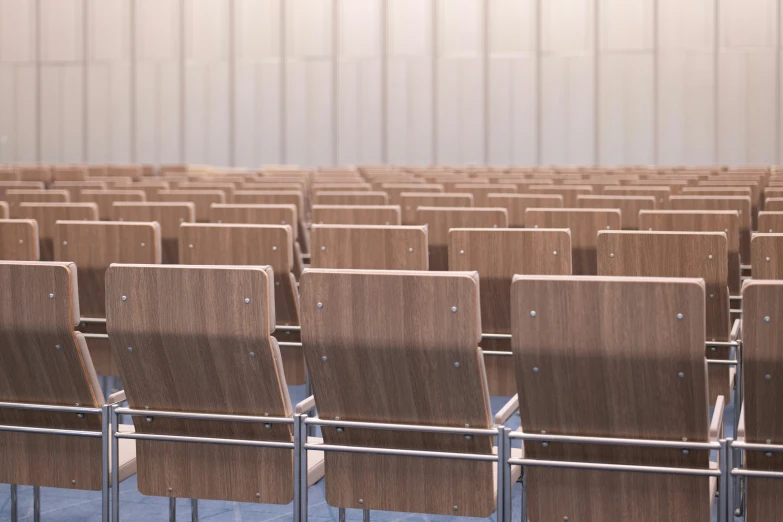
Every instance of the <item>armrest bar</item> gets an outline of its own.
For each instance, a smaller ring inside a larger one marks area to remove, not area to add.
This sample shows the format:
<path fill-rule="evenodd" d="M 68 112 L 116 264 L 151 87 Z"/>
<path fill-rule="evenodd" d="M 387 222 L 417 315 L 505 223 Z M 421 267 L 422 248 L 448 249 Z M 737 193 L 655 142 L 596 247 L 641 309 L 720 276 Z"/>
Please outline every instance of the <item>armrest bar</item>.
<path fill-rule="evenodd" d="M 723 425 L 723 419 L 725 400 L 724 396 L 717 396 L 715 407 L 711 421 L 709 433 L 710 440 L 714 442 L 719 440 Z"/>
<path fill-rule="evenodd" d="M 495 416 L 495 424 L 500 425 L 504 424 L 519 408 L 519 401 L 518 394 L 515 394 L 498 412 Z"/>
<path fill-rule="evenodd" d="M 120 390 L 110 395 L 108 399 L 108 404 L 116 404 L 125 401 L 126 399 L 125 391 L 124 390 Z"/>
<path fill-rule="evenodd" d="M 313 410 L 316 406 L 315 400 L 313 394 L 297 404 L 295 408 L 295 413 L 300 414 L 304 413 L 308 413 Z"/>

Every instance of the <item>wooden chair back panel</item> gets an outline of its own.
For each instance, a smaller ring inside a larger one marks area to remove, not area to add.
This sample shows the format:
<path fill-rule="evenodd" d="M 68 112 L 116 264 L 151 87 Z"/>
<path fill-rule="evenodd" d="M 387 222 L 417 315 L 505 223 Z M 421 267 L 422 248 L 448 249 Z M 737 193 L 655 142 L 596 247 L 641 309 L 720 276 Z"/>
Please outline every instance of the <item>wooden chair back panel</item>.
<path fill-rule="evenodd" d="M 100 219 L 105 221 L 112 220 L 113 216 L 113 210 L 112 206 L 114 202 L 126 201 L 129 202 L 146 202 L 146 193 L 140 190 L 82 190 L 80 194 L 80 202 L 92 202 L 98 205 Z"/>
<path fill-rule="evenodd" d="M 416 220 L 418 225 L 428 225 L 429 270 L 434 271 L 444 271 L 449 270 L 448 259 L 448 238 L 449 230 L 455 228 L 508 228 L 508 212 L 501 208 L 465 208 L 443 207 L 418 207 Z"/>
<path fill-rule="evenodd" d="M 758 233 L 753 236 L 751 244 L 751 250 L 752 274 L 754 280 L 774 280 L 783 279 L 783 234 L 773 233 Z"/>
<path fill-rule="evenodd" d="M 19 166 L 18 169 L 20 175 L 20 179 L 23 181 L 50 183 L 52 180 L 51 167 L 46 165 L 32 165 L 28 166 Z"/>
<path fill-rule="evenodd" d="M 561 209 L 543 208 L 527 208 L 525 216 L 525 228 L 569 228 L 571 233 L 572 259 L 572 274 L 577 275 L 597 275 L 596 246 L 598 232 L 602 230 L 620 230 L 622 221 L 620 211 L 615 209 L 585 209 L 565 208 Z"/>
<path fill-rule="evenodd" d="M 277 345 L 270 335 L 275 322 L 272 298 L 273 275 L 270 267 L 115 266 L 107 270 L 107 328 L 130 408 L 249 415 L 290 416 L 292 412 Z M 293 497 L 293 458 L 290 450 L 146 441 L 137 441 L 139 490 L 145 495 L 186 497 L 269 503 L 288 503 Z M 273 424 L 269 430 L 259 423 L 213 422 L 156 418 L 151 423 L 137 417 L 134 421 L 137 433 L 165 434 L 291 442 L 292 437 L 290 425 Z"/>
<path fill-rule="evenodd" d="M 426 271 L 428 267 L 427 240 L 427 227 L 326 225 L 313 225 L 311 232 L 313 251 L 311 255 L 311 267 L 327 269 L 382 270 L 415 270 Z"/>
<path fill-rule="evenodd" d="M 16 168 L 4 166 L 5 167 L 0 167 L 0 182 L 6 182 L 8 181 L 13 182 L 20 181 L 20 174 Z"/>
<path fill-rule="evenodd" d="M 513 184 L 482 184 L 470 183 L 468 184 L 455 184 L 452 192 L 459 193 L 470 193 L 473 197 L 474 206 L 479 207 L 488 207 L 488 194 L 517 193 L 517 186 Z"/>
<path fill-rule="evenodd" d="M 640 211 L 640 231 L 673 231 L 696 232 L 724 232 L 727 236 L 729 263 L 728 282 L 731 295 L 739 295 L 741 287 L 739 216 L 738 211 Z"/>
<path fill-rule="evenodd" d="M 201 190 L 220 191 L 225 194 L 225 203 L 232 203 L 234 198 L 236 187 L 234 183 L 225 182 L 219 179 L 215 181 L 195 181 L 183 182 L 178 184 L 178 190 L 186 190 L 190 191 Z"/>
<path fill-rule="evenodd" d="M 758 213 L 758 231 L 762 233 L 783 233 L 783 212 L 775 212 L 763 211 Z"/>
<path fill-rule="evenodd" d="M 581 195 L 577 197 L 577 206 L 580 208 L 595 208 L 618 209 L 621 211 L 622 225 L 623 230 L 639 230 L 639 212 L 642 210 L 653 210 L 657 208 L 656 198 L 653 196 L 611 196 L 607 195 L 601 196 Z"/>
<path fill-rule="evenodd" d="M 211 223 L 244 224 L 287 225 L 291 226 L 294 240 L 298 240 L 298 215 L 296 205 L 288 204 L 266 204 L 262 205 L 244 204 L 212 204 L 210 218 Z"/>
<path fill-rule="evenodd" d="M 156 223 L 68 221 L 57 221 L 54 245 L 54 258 L 58 261 L 69 261 L 75 263 L 79 271 L 79 302 L 82 316 L 92 318 L 102 318 L 106 317 L 105 282 L 105 272 L 112 263 L 132 263 L 161 264 L 161 239 L 160 226 Z"/>
<path fill-rule="evenodd" d="M 586 277 L 516 276 L 511 288 L 512 340 L 520 403 L 521 423 L 527 433 L 699 441 L 708 441 L 706 366 L 703 354 L 705 288 L 699 280 Z M 620 511 L 625 519 L 637 521 L 668 520 L 708 521 L 713 501 L 709 493 L 709 478 L 701 477 L 527 467 L 528 519 L 532 520 L 613 520 Z M 709 468 L 709 452 L 617 446 L 524 442 L 524 451 L 527 458 L 697 468 Z"/>
<path fill-rule="evenodd" d="M 518 228 L 525 228 L 525 211 L 529 208 L 563 208 L 563 196 L 558 194 L 554 195 L 524 194 L 489 194 L 487 198 L 487 206 L 504 208 L 508 211 L 509 221 L 509 227 Z"/>
<path fill-rule="evenodd" d="M 69 166 L 61 165 L 63 166 L 53 166 L 51 170 L 52 178 L 52 182 L 63 181 L 84 181 L 88 179 L 89 173 L 86 166 L 69 165 Z"/>
<path fill-rule="evenodd" d="M 401 221 L 400 216 L 400 207 L 397 205 L 378 205 L 374 206 L 354 205 L 349 206 L 331 205 L 314 205 L 312 211 L 313 224 L 340 225 L 364 225 L 399 226 Z"/>
<path fill-rule="evenodd" d="M 19 261 L 39 261 L 40 255 L 38 233 L 38 223 L 33 219 L 0 219 L 0 260 Z"/>
<path fill-rule="evenodd" d="M 672 196 L 670 199 L 670 208 L 673 210 L 734 210 L 739 213 L 740 231 L 740 252 L 741 262 L 746 263 L 750 258 L 750 250 L 751 228 L 752 221 L 751 216 L 751 201 L 749 196 Z"/>
<path fill-rule="evenodd" d="M 0 283 L 4 296 L 0 303 L 0 395 L 0 401 L 74 406 L 99 407 L 102 403 L 102 395 L 82 335 L 74 332 L 74 325 L 79 323 L 79 307 L 77 297 L 76 266 L 70 263 L 0 262 Z M 0 432 L 0 479 L 5 483 L 97 490 L 101 489 L 101 438 L 74 437 L 10 432 Z M 100 415 L 86 414 L 81 419 L 74 414 L 1 409 L 0 424 L 92 431 L 101 432 Z"/>
<path fill-rule="evenodd" d="M 157 200 L 163 202 L 193 202 L 195 209 L 195 222 L 209 222 L 212 204 L 221 204 L 226 203 L 226 197 L 224 191 L 208 190 L 158 190 Z"/>
<path fill-rule="evenodd" d="M 400 194 L 400 203 L 402 214 L 402 224 L 407 226 L 416 224 L 416 213 L 419 207 L 474 207 L 474 198 L 472 194 L 468 193 L 444 193 L 440 192 L 426 193 L 404 192 Z"/>
<path fill-rule="evenodd" d="M 593 189 L 588 185 L 530 185 L 525 188 L 526 193 L 554 194 L 563 196 L 563 204 L 564 208 L 577 208 L 577 197 L 580 195 L 586 195 L 593 194 Z"/>
<path fill-rule="evenodd" d="M 64 190 L 49 190 L 27 189 L 8 189 L 5 194 L 5 199 L 8 203 L 10 208 L 11 217 L 15 217 L 15 210 L 22 202 L 35 202 L 42 203 L 46 202 L 53 203 L 65 203 L 70 202 L 70 195 L 68 191 Z"/>
<path fill-rule="evenodd" d="M 38 224 L 39 248 L 41 261 L 54 261 L 54 242 L 56 234 L 56 224 L 57 220 L 90 221 L 98 221 L 98 206 L 94 203 L 21 203 L 15 212 L 21 219 L 34 219 Z"/>
<path fill-rule="evenodd" d="M 305 221 L 308 215 L 308 207 L 306 207 L 303 193 L 299 191 L 285 191 L 281 190 L 275 191 L 270 190 L 268 191 L 237 191 L 235 194 L 235 203 L 240 204 L 292 204 L 296 206 L 298 219 L 299 219 L 297 236 L 303 253 L 309 253 L 309 239 L 305 225 Z"/>
<path fill-rule="evenodd" d="M 455 426 L 488 427 L 492 424 L 481 354 L 476 346 L 480 333 L 478 281 L 476 273 L 341 271 L 311 269 L 304 272 L 301 283 L 303 315 L 302 338 L 320 417 L 328 419 Z M 326 499 L 331 505 L 355 508 L 452 514 L 457 504 L 460 515 L 486 517 L 494 510 L 492 466 L 482 463 L 327 452 L 326 456 Z M 430 434 L 381 430 L 346 429 L 340 433 L 333 428 L 322 430 L 327 444 L 339 444 L 480 453 L 489 454 L 493 449 L 489 437 Z M 379 305 L 378 298 L 388 300 Z"/>
<path fill-rule="evenodd" d="M 8 202 L 2 201 L 0 201 L 0 219 L 8 219 L 9 217 L 9 207 Z"/>
<path fill-rule="evenodd" d="M 5 195 L 8 190 L 45 190 L 45 184 L 42 182 L 20 181 L 0 181 L 0 198 L 5 199 Z"/>
<path fill-rule="evenodd" d="M 401 194 L 414 192 L 423 193 L 445 192 L 443 184 L 436 184 L 428 183 L 424 184 L 420 183 L 390 183 L 381 185 L 381 190 L 387 193 L 389 197 L 389 204 L 396 205 L 402 205 Z"/>
<path fill-rule="evenodd" d="M 779 212 L 783 211 L 783 197 L 777 198 L 770 198 L 765 200 L 764 207 L 764 211 L 770 211 Z M 2 196 L 1 192 L 3 187 L 0 187 L 0 197 Z"/>
<path fill-rule="evenodd" d="M 178 250 L 179 234 L 179 228 L 182 223 L 191 223 L 195 221 L 195 205 L 191 202 L 170 203 L 152 202 L 113 202 L 112 219 L 116 221 L 147 222 L 158 221 L 161 231 L 161 251 L 163 264 L 177 264 L 179 260 Z"/>
<path fill-rule="evenodd" d="M 76 203 L 81 202 L 81 190 L 107 190 L 107 183 L 100 181 L 62 181 L 60 182 L 55 182 L 50 185 L 50 188 L 56 190 L 64 190 L 68 192 L 70 196 L 70 202 Z"/>
<path fill-rule="evenodd" d="M 666 186 L 644 186 L 623 185 L 616 187 L 604 187 L 604 195 L 609 196 L 650 196 L 655 197 L 658 209 L 667 209 L 669 199 L 672 193 L 670 187 Z"/>
<path fill-rule="evenodd" d="M 158 201 L 158 192 L 161 190 L 169 190 L 173 188 L 169 182 L 161 181 L 158 182 L 154 181 L 145 181 L 129 184 L 122 184 L 117 186 L 118 189 L 127 190 L 136 190 L 144 192 L 146 197 L 146 201 L 150 202 L 154 202 Z"/>
<path fill-rule="evenodd" d="M 314 194 L 313 201 L 313 205 L 388 205 L 389 201 L 388 195 L 384 192 L 366 191 L 322 191 Z"/>

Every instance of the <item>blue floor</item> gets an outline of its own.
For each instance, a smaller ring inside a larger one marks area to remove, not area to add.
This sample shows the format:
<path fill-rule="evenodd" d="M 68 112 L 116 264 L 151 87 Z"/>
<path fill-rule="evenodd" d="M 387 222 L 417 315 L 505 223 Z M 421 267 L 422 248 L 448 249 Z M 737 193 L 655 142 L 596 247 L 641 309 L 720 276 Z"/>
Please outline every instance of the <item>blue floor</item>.
<path fill-rule="evenodd" d="M 41 522 L 55 521 L 60 522 L 99 522 L 101 518 L 101 492 L 71 490 L 52 488 L 41 488 Z M 283 521 L 292 519 L 292 505 L 285 506 L 253 504 L 218 501 L 199 501 L 199 520 L 219 522 L 264 521 Z M 168 498 L 143 496 L 138 492 L 136 480 L 135 475 L 121 484 L 121 520 L 126 521 L 140 521 L 151 522 L 168 520 Z M 326 504 L 324 493 L 324 481 L 322 480 L 308 490 L 309 519 L 316 521 L 338 521 L 338 510 Z M 387 522 L 396 521 L 460 521 L 479 520 L 463 517 L 439 516 L 373 511 L 371 515 L 372 520 Z M 33 520 L 33 487 L 20 487 L 18 487 L 19 520 Z M 0 488 L 0 522 L 10 522 L 10 486 L 3 484 Z M 177 521 L 191 521 L 190 500 L 180 499 L 177 504 Z M 521 486 L 517 483 L 513 489 L 513 504 L 514 520 L 519 520 L 521 497 Z M 728 405 L 724 415 L 726 437 L 733 437 L 733 405 Z M 291 397 L 294 403 L 304 398 L 304 387 L 290 387 Z M 492 397 L 492 412 L 498 411 L 508 400 L 504 397 Z M 359 510 L 347 510 L 347 520 L 361 520 L 363 513 Z M 506 425 L 514 429 L 519 426 L 519 418 L 516 414 Z M 481 520 L 495 520 L 495 515 Z"/>

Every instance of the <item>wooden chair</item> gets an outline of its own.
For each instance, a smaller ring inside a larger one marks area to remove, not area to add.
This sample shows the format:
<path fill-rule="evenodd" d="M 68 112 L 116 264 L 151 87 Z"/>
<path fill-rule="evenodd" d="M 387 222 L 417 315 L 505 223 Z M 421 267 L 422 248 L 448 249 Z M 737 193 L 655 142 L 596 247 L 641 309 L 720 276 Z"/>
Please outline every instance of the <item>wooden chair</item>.
<path fill-rule="evenodd" d="M 51 176 L 53 182 L 62 181 L 85 181 L 89 178 L 89 173 L 86 166 L 72 165 L 61 165 L 51 167 Z"/>
<path fill-rule="evenodd" d="M 726 234 L 722 232 L 636 232 L 631 231 L 615 232 L 599 232 L 598 239 L 598 274 L 604 276 L 703 278 L 706 286 L 706 305 L 705 341 L 730 342 L 731 323 L 729 305 L 728 274 L 728 248 Z M 725 366 L 710 365 L 709 370 L 710 400 L 713 405 L 719 395 L 729 398 L 736 369 Z M 712 346 L 706 349 L 706 357 L 710 359 L 729 359 L 731 348 Z"/>
<path fill-rule="evenodd" d="M 274 291 L 276 323 L 285 326 L 296 326 L 300 324 L 299 304 L 296 279 L 292 273 L 294 262 L 293 233 L 291 225 L 205 224 L 182 224 L 180 228 L 179 249 L 180 264 L 195 265 L 251 265 L 255 266 L 270 265 L 274 272 Z M 304 360 L 301 347 L 286 347 L 281 350 L 288 384 L 303 384 L 305 380 Z"/>
<path fill-rule="evenodd" d="M 47 190 L 25 189 L 20 190 L 14 189 L 8 189 L 5 194 L 5 200 L 9 205 L 12 218 L 15 213 L 15 207 L 24 202 L 33 202 L 42 203 L 46 202 L 53 203 L 66 203 L 70 202 L 70 196 L 68 191 L 60 190 Z"/>
<path fill-rule="evenodd" d="M 158 191 L 163 190 L 169 190 L 173 188 L 172 183 L 165 181 L 146 180 L 127 184 L 119 184 L 115 187 L 120 190 L 139 190 L 145 193 L 147 201 L 153 202 L 157 200 Z"/>
<path fill-rule="evenodd" d="M 323 191 L 314 194 L 313 203 L 315 205 L 388 205 L 389 201 L 388 195 L 384 192 L 366 191 L 362 192 L 340 191 Z"/>
<path fill-rule="evenodd" d="M 678 231 L 701 232 L 724 232 L 727 236 L 729 258 L 728 263 L 728 284 L 731 295 L 740 296 L 741 282 L 739 223 L 739 215 L 737 211 L 703 211 L 673 210 L 671 211 L 641 211 L 639 215 L 640 223 L 640 229 L 644 231 Z"/>
<path fill-rule="evenodd" d="M 51 167 L 47 165 L 21 165 L 17 167 L 17 169 L 20 175 L 20 181 L 27 181 L 49 183 L 52 181 Z"/>
<path fill-rule="evenodd" d="M 190 202 L 194 204 L 195 210 L 195 218 L 196 222 L 209 222 L 212 204 L 221 204 L 226 203 L 226 197 L 224 191 L 214 190 L 159 190 L 157 197 L 158 201 L 170 203 L 173 202 Z"/>
<path fill-rule="evenodd" d="M 81 202 L 81 190 L 108 190 L 108 184 L 102 181 L 67 181 L 53 182 L 49 188 L 55 190 L 67 190 L 70 196 L 70 202 L 76 203 Z"/>
<path fill-rule="evenodd" d="M 312 226 L 311 237 L 312 247 L 311 268 L 371 270 L 419 270 L 426 271 L 428 267 L 427 238 L 427 226 L 373 226 L 351 225 L 318 225 Z"/>
<path fill-rule="evenodd" d="M 349 206 L 331 205 L 315 205 L 312 210 L 313 224 L 370 225 L 384 225 L 399 226 L 401 222 L 400 217 L 400 208 L 398 205 L 372 206 L 367 206 L 353 205 Z"/>
<path fill-rule="evenodd" d="M 487 207 L 489 194 L 517 193 L 517 186 L 513 184 L 479 184 L 471 183 L 469 184 L 454 184 L 453 193 L 468 193 L 472 195 L 474 206 L 479 207 Z"/>
<path fill-rule="evenodd" d="M 764 211 L 770 211 L 779 212 L 783 211 L 783 197 L 779 198 L 770 198 L 765 200 L 764 205 Z M 2 187 L 0 185 L 0 191 L 2 191 Z"/>
<path fill-rule="evenodd" d="M 19 172 L 16 168 L 12 167 L 4 166 L 0 166 L 0 182 L 15 182 L 20 181 L 20 176 Z"/>
<path fill-rule="evenodd" d="M 199 190 L 220 191 L 225 194 L 225 203 L 233 203 L 236 186 L 234 183 L 226 182 L 220 179 L 217 179 L 212 181 L 192 181 L 179 183 L 177 189 L 182 190 L 194 191 Z"/>
<path fill-rule="evenodd" d="M 433 184 L 429 183 L 425 184 L 417 183 L 389 183 L 382 185 L 381 190 L 387 193 L 389 197 L 389 204 L 394 205 L 401 205 L 401 194 L 414 192 L 427 193 L 445 192 L 443 184 Z"/>
<path fill-rule="evenodd" d="M 408 192 L 402 192 L 399 196 L 402 215 L 402 225 L 409 225 L 416 224 L 416 213 L 419 207 L 423 206 L 430 207 L 473 207 L 474 199 L 472 194 L 468 193 L 430 193 Z"/>
<path fill-rule="evenodd" d="M 593 189 L 588 185 L 539 185 L 531 185 L 525 188 L 525 193 L 536 194 L 562 195 L 563 199 L 563 208 L 577 208 L 577 197 L 580 195 L 588 195 L 593 194 Z"/>
<path fill-rule="evenodd" d="M 114 354 L 117 358 L 129 406 L 133 409 L 212 414 L 227 414 L 279 418 L 294 415 L 276 341 L 270 334 L 275 325 L 275 308 L 272 299 L 273 276 L 271 267 L 217 267 L 114 265 L 107 271 L 108 309 L 107 324 Z M 294 497 L 293 451 L 289 450 L 245 446 L 138 440 L 138 488 L 145 495 L 261 503 L 288 504 Z M 255 441 L 293 442 L 291 425 L 259 422 L 204 421 L 156 417 L 150 422 L 141 417 L 134 417 L 135 433 L 147 435 L 175 435 Z M 323 476 L 323 456 L 311 453 L 306 468 L 308 486 Z"/>
<path fill-rule="evenodd" d="M 652 196 L 604 196 L 581 195 L 577 197 L 577 206 L 580 208 L 596 208 L 617 209 L 621 210 L 622 224 L 624 230 L 639 230 L 639 212 L 642 210 L 653 210 L 657 208 L 656 198 Z"/>
<path fill-rule="evenodd" d="M 573 275 L 597 275 L 596 245 L 598 232 L 604 230 L 620 230 L 622 221 L 620 211 L 616 209 L 528 208 L 525 215 L 525 228 L 567 228 L 571 230 L 572 271 Z"/>
<path fill-rule="evenodd" d="M 515 274 L 571 275 L 571 240 L 569 230 L 535 229 L 468 229 L 452 228 L 449 233 L 449 269 L 455 271 L 478 271 L 480 278 L 480 303 L 482 332 L 488 335 L 481 340 L 480 347 L 487 352 L 511 351 L 510 338 L 493 338 L 492 334 L 511 335 L 510 303 L 509 299 L 511 282 Z M 506 356 L 485 355 L 485 362 L 490 395 L 513 396 L 516 388 L 515 376 Z"/>
<path fill-rule="evenodd" d="M 146 202 L 146 196 L 143 191 L 133 190 L 82 190 L 80 196 L 80 201 L 96 203 L 98 206 L 99 216 L 102 221 L 109 221 L 113 219 L 113 202 Z"/>
<path fill-rule="evenodd" d="M 524 432 L 531 435 L 567 436 L 714 443 L 722 436 L 723 400 L 709 421 L 703 337 L 705 288 L 699 279 L 618 278 L 612 277 L 517 276 L 511 286 L 513 362 L 516 370 L 519 411 Z M 534 466 L 525 468 L 527 518 L 531 521 L 606 521 L 619 519 L 637 522 L 677 521 L 710 522 L 718 482 L 714 477 Z M 653 448 L 634 445 L 569 443 L 556 441 L 524 440 L 525 459 L 711 470 L 710 449 Z"/>
<path fill-rule="evenodd" d="M 434 271 L 444 271 L 449 270 L 448 241 L 449 230 L 453 228 L 508 228 L 508 214 L 506 210 L 501 208 L 463 208 L 441 207 L 418 207 L 416 220 L 418 225 L 428 225 L 429 270 Z"/>
<path fill-rule="evenodd" d="M 493 423 L 482 356 L 477 346 L 480 335 L 478 277 L 475 273 L 453 272 L 363 271 L 307 269 L 302 278 L 302 338 L 320 418 L 397 424 L 489 428 Z M 326 452 L 326 502 L 335 507 L 364 509 L 367 519 L 370 510 L 379 510 L 486 517 L 496 509 L 495 464 L 464 460 L 394 456 L 363 453 Z M 323 427 L 325 444 L 441 451 L 493 455 L 492 439 L 485 435 L 442 434 L 407 431 Z M 512 481 L 519 477 L 519 468 L 511 471 Z M 404 296 L 404 307 L 399 299 L 391 296 Z"/>
<path fill-rule="evenodd" d="M 105 401 L 82 335 L 73 329 L 80 319 L 76 266 L 71 263 L 0 262 L 0 286 L 4 290 L 0 302 L 0 342 L 4 364 L 0 365 L 0 402 L 27 403 L 53 408 L 80 406 L 89 409 L 100 409 Z M 34 520 L 40 520 L 40 486 L 73 490 L 103 490 L 108 509 L 108 482 L 103 482 L 102 449 L 104 441 L 108 447 L 108 419 L 94 412 L 18 410 L 2 408 L 0 412 L 1 424 L 36 428 L 92 432 L 92 436 L 73 436 L 0 430 L 0 482 L 34 486 Z M 120 482 L 136 472 L 135 441 L 125 440 L 119 445 L 117 474 Z M 104 512 L 107 521 L 109 513 Z"/>
<path fill-rule="evenodd" d="M 725 196 L 721 197 L 711 196 L 672 196 L 670 199 L 670 208 L 673 210 L 734 210 L 738 212 L 740 221 L 740 252 L 741 262 L 746 263 L 750 258 L 750 250 L 751 226 L 752 222 L 751 215 L 751 199 L 747 196 Z"/>
<path fill-rule="evenodd" d="M 5 200 L 5 195 L 8 190 L 45 190 L 45 186 L 43 182 L 15 181 L 0 181 L 0 199 Z"/>
<path fill-rule="evenodd" d="M 268 190 L 262 191 L 237 191 L 235 194 L 235 203 L 240 204 L 292 204 L 296 206 L 299 220 L 297 225 L 298 229 L 297 235 L 303 253 L 309 253 L 309 239 L 305 223 L 309 216 L 309 212 L 305 205 L 305 200 L 302 192 L 298 191 Z"/>
<path fill-rule="evenodd" d="M 67 221 L 98 221 L 98 206 L 94 203 L 22 203 L 15 209 L 15 214 L 21 219 L 34 219 L 38 225 L 38 231 L 40 260 L 45 261 L 54 261 L 54 244 L 56 233 L 56 222 L 60 220 Z"/>
<path fill-rule="evenodd" d="M 644 186 L 622 185 L 615 187 L 605 187 L 604 191 L 604 195 L 609 196 L 650 196 L 655 197 L 658 205 L 657 209 L 667 209 L 670 196 L 672 192 L 670 187 L 666 186 Z"/>
<path fill-rule="evenodd" d="M 144 167 L 140 165 L 108 165 L 106 168 L 106 176 L 108 177 L 129 178 L 135 181 L 141 180 L 144 175 Z"/>
<path fill-rule="evenodd" d="M 758 229 L 760 232 L 771 233 L 783 233 L 783 212 L 775 212 L 763 211 L 758 213 Z"/>
<path fill-rule="evenodd" d="M 191 202 L 168 203 L 158 202 L 126 202 L 114 202 L 112 206 L 112 220 L 117 221 L 142 222 L 156 222 L 160 225 L 161 243 L 161 263 L 166 264 L 177 264 L 179 260 L 179 229 L 181 224 L 195 222 L 195 205 Z"/>
<path fill-rule="evenodd" d="M 0 219 L 0 260 L 23 261 L 39 261 L 40 257 L 38 234 L 38 225 L 36 221 L 31 219 Z"/>
<path fill-rule="evenodd" d="M 487 201 L 487 207 L 493 207 L 504 208 L 508 211 L 509 221 L 509 227 L 518 228 L 524 228 L 525 224 L 525 211 L 529 208 L 563 208 L 563 196 L 559 195 L 517 194 L 488 194 Z"/>
<path fill-rule="evenodd" d="M 751 243 L 751 264 L 753 268 L 753 279 L 763 280 L 776 279 L 783 279 L 783 234 L 775 233 L 758 233 L 753 235 Z"/>

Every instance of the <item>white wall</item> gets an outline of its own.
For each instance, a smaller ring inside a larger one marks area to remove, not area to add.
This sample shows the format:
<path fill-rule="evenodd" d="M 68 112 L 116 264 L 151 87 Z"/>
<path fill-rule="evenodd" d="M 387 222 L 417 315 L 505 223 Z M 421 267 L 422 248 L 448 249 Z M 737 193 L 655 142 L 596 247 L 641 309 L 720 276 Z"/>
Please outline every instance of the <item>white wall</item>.
<path fill-rule="evenodd" d="M 0 162 L 183 162 L 254 167 L 268 162 L 306 165 L 369 164 L 633 164 L 780 163 L 783 146 L 781 92 L 781 0 L 0 0 Z"/>

